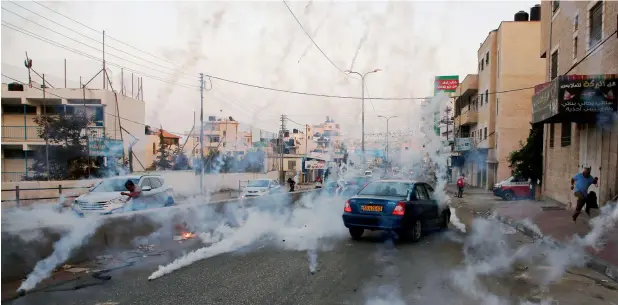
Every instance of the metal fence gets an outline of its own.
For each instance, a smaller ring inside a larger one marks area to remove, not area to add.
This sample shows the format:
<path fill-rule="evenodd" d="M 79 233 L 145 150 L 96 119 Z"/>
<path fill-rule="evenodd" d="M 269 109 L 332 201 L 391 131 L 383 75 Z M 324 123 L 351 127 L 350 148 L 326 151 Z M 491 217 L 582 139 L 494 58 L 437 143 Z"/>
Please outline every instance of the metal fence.
<path fill-rule="evenodd" d="M 17 186 L 13 189 L 2 189 L 1 192 L 15 192 L 15 199 L 3 200 L 0 202 L 16 202 L 16 206 L 19 207 L 21 206 L 21 201 L 30 200 L 51 200 L 58 199 L 62 197 L 63 190 L 72 189 L 88 189 L 91 187 L 63 187 L 62 185 L 58 185 L 58 187 L 38 188 L 21 188 Z M 58 190 L 58 196 L 54 197 L 47 197 L 25 198 L 20 198 L 20 192 L 27 191 L 43 191 L 45 190 Z M 64 198 L 75 198 L 80 195 L 69 195 Z"/>

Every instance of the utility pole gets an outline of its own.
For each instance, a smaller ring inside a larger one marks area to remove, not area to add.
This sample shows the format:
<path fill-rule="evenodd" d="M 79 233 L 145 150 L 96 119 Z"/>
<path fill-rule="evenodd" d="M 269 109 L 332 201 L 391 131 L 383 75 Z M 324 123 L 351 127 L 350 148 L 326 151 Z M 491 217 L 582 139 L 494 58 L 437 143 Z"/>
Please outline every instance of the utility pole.
<path fill-rule="evenodd" d="M 102 60 L 103 68 L 102 66 L 103 72 L 103 89 L 106 89 L 106 74 L 105 55 L 105 31 L 103 31 L 102 34 Z"/>
<path fill-rule="evenodd" d="M 366 168 L 365 145 L 364 121 L 365 116 L 364 109 L 365 101 L 364 103 L 365 81 L 365 77 L 369 74 L 378 72 L 383 70 L 379 69 L 374 69 L 374 70 L 364 73 L 366 74 L 361 74 L 361 73 L 349 70 L 343 71 L 346 73 L 359 75 L 361 77 L 362 89 L 361 99 L 362 103 L 362 107 L 361 129 L 362 137 L 361 144 L 362 156 L 363 168 Z"/>
<path fill-rule="evenodd" d="M 389 141 L 389 135 L 390 137 L 389 130 L 389 120 L 399 116 L 393 116 L 387 117 L 379 115 L 378 117 L 386 119 L 386 153 L 385 172 L 387 171 L 389 159 L 389 145 L 388 147 Z"/>
<path fill-rule="evenodd" d="M 282 185 L 286 184 L 285 183 L 285 172 L 283 167 L 284 163 L 284 157 L 283 159 L 284 151 L 284 141 L 283 143 L 284 138 L 285 126 L 287 118 L 287 116 L 285 115 L 281 115 L 281 127 L 279 140 L 280 158 L 280 180 Z"/>
<path fill-rule="evenodd" d="M 200 73 L 200 160 L 200 194 L 203 194 L 204 188 L 203 184 L 204 168 L 205 164 L 204 160 L 203 147 L 204 127 L 203 114 L 203 104 L 204 80 L 203 73 Z"/>

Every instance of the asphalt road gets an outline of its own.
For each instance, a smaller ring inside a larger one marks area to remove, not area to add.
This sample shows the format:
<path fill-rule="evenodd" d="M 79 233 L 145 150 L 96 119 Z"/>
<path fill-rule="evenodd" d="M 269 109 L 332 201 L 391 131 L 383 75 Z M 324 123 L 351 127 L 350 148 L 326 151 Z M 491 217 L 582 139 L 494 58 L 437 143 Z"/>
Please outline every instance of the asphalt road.
<path fill-rule="evenodd" d="M 107 273 L 113 278 L 99 285 L 71 291 L 76 284 L 97 282 L 87 275 L 81 279 L 52 288 L 69 291 L 36 291 L 6 304 L 83 304 L 87 305 L 140 304 L 311 304 L 319 305 L 338 304 L 364 304 L 369 305 L 398 304 L 482 304 L 474 297 L 473 290 L 457 284 L 469 284 L 474 282 L 453 272 L 466 266 L 462 240 L 465 236 L 452 227 L 446 232 L 434 232 L 418 243 L 406 243 L 394 245 L 380 233 L 371 233 L 361 241 L 353 241 L 347 238 L 335 242 L 331 249 L 317 253 L 318 271 L 314 274 L 310 273 L 307 253 L 260 246 L 203 260 L 153 281 L 146 279 L 161 264 L 166 264 L 190 249 L 199 246 L 197 239 L 180 244 L 174 243 L 163 255 L 142 257 L 136 265 Z M 618 286 L 605 277 L 587 269 L 579 268 L 570 269 L 557 283 L 539 286 L 538 279 L 550 267 L 542 265 L 530 264 L 515 266 L 496 275 L 482 276 L 477 279 L 481 286 L 482 300 L 494 295 L 506 301 L 518 302 L 526 300 L 538 305 L 541 299 L 553 298 L 559 305 L 570 304 L 603 305 L 618 304 Z M 504 230 L 505 241 L 516 248 L 532 241 L 518 233 Z M 460 218 L 469 225 L 477 210 L 459 208 Z M 140 253 L 147 255 L 160 253 L 158 249 L 147 249 Z M 464 202 L 458 202 L 457 206 L 464 206 Z M 115 264 L 107 262 L 108 267 Z"/>

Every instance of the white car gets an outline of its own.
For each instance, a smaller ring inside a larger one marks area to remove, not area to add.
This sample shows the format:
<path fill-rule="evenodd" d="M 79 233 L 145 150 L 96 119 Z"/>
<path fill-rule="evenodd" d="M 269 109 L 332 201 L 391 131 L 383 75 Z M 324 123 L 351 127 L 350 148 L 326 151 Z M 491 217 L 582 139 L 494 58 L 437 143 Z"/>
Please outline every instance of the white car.
<path fill-rule="evenodd" d="M 172 188 L 166 184 L 164 178 L 160 175 L 132 175 L 107 178 L 102 181 L 98 184 L 90 189 L 88 193 L 81 195 L 75 199 L 72 206 L 72 210 L 80 216 L 96 214 L 104 215 L 139 210 L 171 206 L 175 204 Z M 129 200 L 127 196 L 121 195 L 121 192 L 126 192 L 125 183 L 130 180 L 141 189 L 141 194 L 137 201 Z"/>
<path fill-rule="evenodd" d="M 271 194 L 281 192 L 282 188 L 280 184 L 279 184 L 277 180 L 269 179 L 260 179 L 254 180 L 249 181 L 247 187 L 243 191 L 240 198 L 246 198 L 257 197 Z"/>

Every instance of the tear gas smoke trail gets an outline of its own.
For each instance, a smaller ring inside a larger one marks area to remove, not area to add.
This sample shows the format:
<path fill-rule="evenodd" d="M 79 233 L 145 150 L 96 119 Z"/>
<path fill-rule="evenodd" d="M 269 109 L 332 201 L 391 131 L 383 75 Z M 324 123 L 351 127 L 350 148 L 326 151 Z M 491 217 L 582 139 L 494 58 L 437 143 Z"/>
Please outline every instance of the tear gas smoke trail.
<path fill-rule="evenodd" d="M 19 291 L 28 291 L 34 288 L 40 282 L 50 276 L 54 269 L 67 260 L 73 250 L 80 246 L 89 238 L 93 235 L 102 222 L 97 218 L 95 219 L 81 219 L 72 227 L 70 231 L 54 244 L 54 250 L 52 254 L 46 258 L 38 262 L 35 266 L 33 270 L 22 283 L 18 290 Z"/>
<path fill-rule="evenodd" d="M 313 274 L 316 272 L 317 268 L 317 253 L 315 249 L 309 249 L 307 252 L 309 263 L 309 271 Z"/>
<path fill-rule="evenodd" d="M 450 220 L 450 221 L 453 225 L 454 226 L 463 233 L 466 233 L 466 228 L 465 224 L 463 224 L 457 216 L 456 214 L 456 210 L 454 208 L 450 208 L 451 213 Z"/>
<path fill-rule="evenodd" d="M 305 250 L 316 250 L 321 241 L 332 238 L 342 238 L 347 236 L 347 232 L 340 222 L 340 212 L 342 208 L 337 199 L 306 194 L 296 204 L 293 210 L 281 211 L 260 210 L 259 207 L 251 208 L 246 211 L 246 219 L 236 228 L 229 228 L 221 225 L 212 235 L 204 234 L 203 239 L 215 242 L 211 245 L 201 248 L 175 260 L 166 266 L 161 266 L 147 278 L 152 280 L 194 263 L 220 254 L 232 252 L 251 245 L 257 241 L 276 240 L 285 240 L 279 246 L 285 249 L 298 251 Z M 277 202 L 274 206 L 284 206 L 290 204 L 289 202 Z"/>

